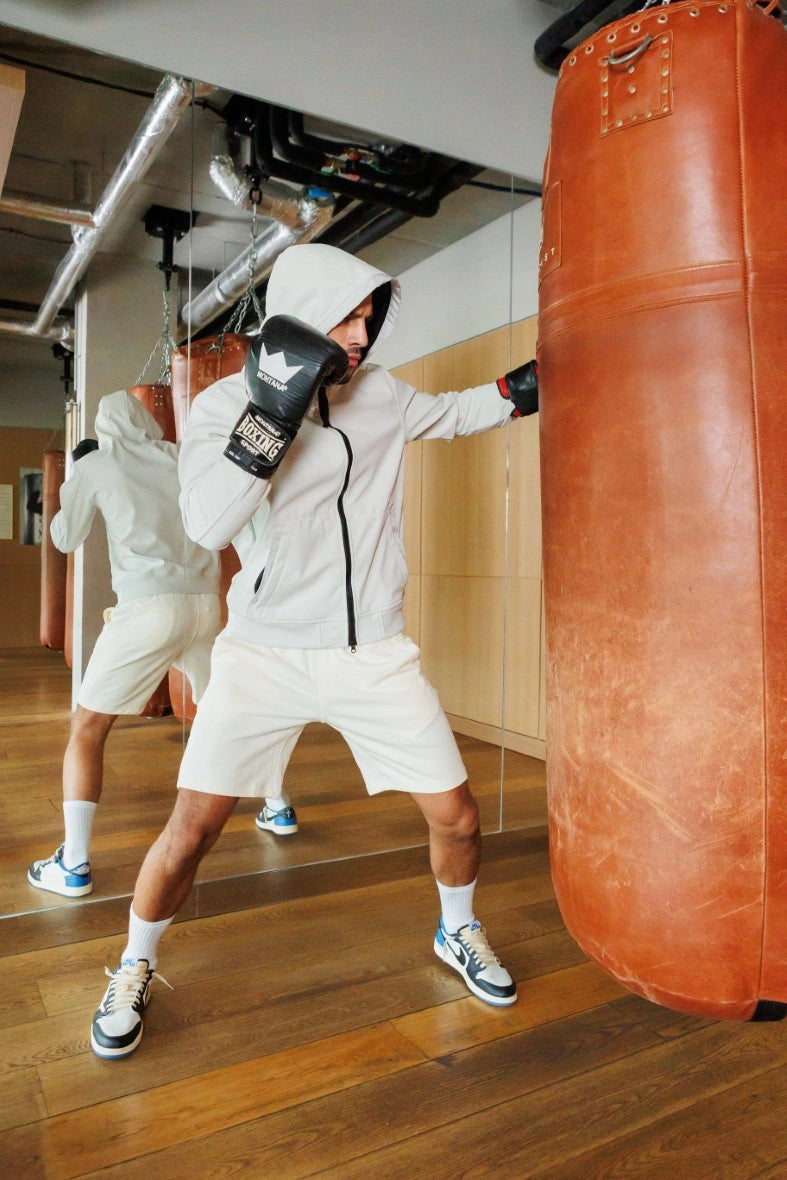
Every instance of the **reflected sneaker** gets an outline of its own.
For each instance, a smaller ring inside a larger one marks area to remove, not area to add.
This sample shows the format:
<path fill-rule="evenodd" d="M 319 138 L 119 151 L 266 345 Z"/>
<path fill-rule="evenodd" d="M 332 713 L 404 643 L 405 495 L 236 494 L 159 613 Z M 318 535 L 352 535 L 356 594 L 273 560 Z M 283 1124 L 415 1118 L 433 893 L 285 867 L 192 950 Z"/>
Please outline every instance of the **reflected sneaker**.
<path fill-rule="evenodd" d="M 73 868 L 67 868 L 63 863 L 62 856 L 64 847 L 62 844 L 50 858 L 36 861 L 29 867 L 27 875 L 29 883 L 37 888 L 68 897 L 79 897 L 90 893 L 93 887 L 90 866 L 87 862 Z"/>
<path fill-rule="evenodd" d="M 435 938 L 434 950 L 439 958 L 454 968 L 464 979 L 471 992 L 479 998 L 492 1005 L 503 1006 L 513 1004 L 516 999 L 516 985 L 489 946 L 483 927 L 477 920 L 462 927 L 454 934 L 448 934 L 441 918 Z"/>
<path fill-rule="evenodd" d="M 293 807 L 287 806 L 278 810 L 272 809 L 265 806 L 256 817 L 255 824 L 261 830 L 266 830 L 280 836 L 295 834 L 298 830 L 297 816 Z"/>
<path fill-rule="evenodd" d="M 143 1031 L 143 1016 L 149 997 L 153 975 L 170 988 L 168 982 L 150 968 L 148 959 L 124 960 L 114 973 L 105 967 L 105 974 L 111 978 L 99 1008 L 94 1015 L 91 1031 L 91 1048 L 98 1057 L 109 1059 L 120 1059 L 134 1052 L 141 1040 Z"/>

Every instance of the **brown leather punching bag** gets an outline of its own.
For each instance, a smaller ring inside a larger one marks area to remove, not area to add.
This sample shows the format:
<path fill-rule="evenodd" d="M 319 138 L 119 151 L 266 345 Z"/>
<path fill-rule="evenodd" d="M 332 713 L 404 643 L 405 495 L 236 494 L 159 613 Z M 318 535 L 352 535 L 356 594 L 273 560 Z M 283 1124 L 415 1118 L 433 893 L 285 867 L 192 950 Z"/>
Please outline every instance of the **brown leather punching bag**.
<path fill-rule="evenodd" d="M 544 188 L 539 310 L 544 567 L 547 637 L 547 773 L 553 877 L 564 922 L 583 950 L 633 991 L 679 1011 L 741 1020 L 781 1018 L 787 999 L 787 600 L 787 367 L 783 343 L 787 290 L 787 32 L 769 5 L 716 0 L 655 7 L 602 28 L 564 61 L 557 84 Z"/>
<path fill-rule="evenodd" d="M 228 333 L 222 337 L 205 338 L 173 351 L 171 363 L 173 398 L 177 438 L 181 438 L 186 425 L 192 400 L 207 387 L 222 378 L 237 372 L 243 367 L 250 342 L 249 337 Z M 169 674 L 169 691 L 174 714 L 181 721 L 192 721 L 196 710 L 187 680 L 179 670 L 171 668 Z M 231 546 L 220 552 L 220 591 L 222 606 L 222 623 L 226 622 L 225 594 L 233 577 L 240 567 L 236 552 Z"/>
<path fill-rule="evenodd" d="M 40 629 L 40 645 L 55 651 L 65 651 L 67 556 L 55 547 L 50 534 L 51 521 L 60 509 L 59 491 L 65 477 L 65 453 L 61 450 L 44 451 L 42 462 L 42 533 L 41 556 Z"/>
<path fill-rule="evenodd" d="M 156 420 L 161 429 L 164 441 L 175 442 L 175 423 L 171 386 L 163 384 L 131 386 L 128 392 L 140 401 Z M 166 675 L 140 714 L 146 717 L 158 717 L 168 715 L 173 711 L 169 691 L 168 677 Z"/>

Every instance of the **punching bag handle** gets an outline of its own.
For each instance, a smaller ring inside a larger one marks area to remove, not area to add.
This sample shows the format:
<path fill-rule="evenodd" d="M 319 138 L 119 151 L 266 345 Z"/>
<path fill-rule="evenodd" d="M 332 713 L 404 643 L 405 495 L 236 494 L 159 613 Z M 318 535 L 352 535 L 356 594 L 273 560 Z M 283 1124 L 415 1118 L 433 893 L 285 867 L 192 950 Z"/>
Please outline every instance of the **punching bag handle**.
<path fill-rule="evenodd" d="M 610 66 L 619 66 L 632 61 L 641 56 L 653 42 L 653 37 L 648 33 L 641 43 L 626 52 L 619 54 L 609 52 L 607 56 Z"/>
<path fill-rule="evenodd" d="M 608 20 L 602 20 L 595 23 L 591 31 L 595 31 L 612 20 L 616 20 L 642 8 L 644 0 L 634 0 L 620 7 L 615 0 L 581 0 L 581 2 L 553 22 L 534 42 L 534 51 L 537 61 L 547 69 L 557 71 L 564 60 L 571 51 L 570 42 L 601 14 L 610 8 L 615 8 Z"/>

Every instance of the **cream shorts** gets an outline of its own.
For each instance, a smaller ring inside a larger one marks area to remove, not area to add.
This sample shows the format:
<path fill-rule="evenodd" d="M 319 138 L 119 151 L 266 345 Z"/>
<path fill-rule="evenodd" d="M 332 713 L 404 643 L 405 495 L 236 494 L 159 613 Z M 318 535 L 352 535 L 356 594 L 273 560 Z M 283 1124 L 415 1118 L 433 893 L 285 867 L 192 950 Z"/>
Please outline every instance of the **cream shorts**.
<path fill-rule="evenodd" d="M 180 768 L 178 787 L 215 794 L 238 797 L 274 797 L 280 794 L 285 770 L 297 740 L 307 722 L 322 722 L 336 729 L 346 739 L 370 795 L 389 790 L 423 793 L 445 792 L 463 783 L 467 776 L 456 742 L 435 691 L 421 672 L 419 649 L 413 641 L 402 635 L 358 647 L 354 653 L 348 649 L 271 648 L 245 643 L 222 632 L 214 646 L 210 682 L 197 711 Z"/>
<path fill-rule="evenodd" d="M 189 680 L 195 702 L 204 692 L 209 679 L 211 650 L 221 624 L 220 600 L 218 594 L 161 594 L 138 599 L 109 608 L 104 613 L 105 623 L 90 658 L 78 695 L 78 704 L 92 711 L 108 714 L 140 714 L 171 666 L 178 668 Z"/>

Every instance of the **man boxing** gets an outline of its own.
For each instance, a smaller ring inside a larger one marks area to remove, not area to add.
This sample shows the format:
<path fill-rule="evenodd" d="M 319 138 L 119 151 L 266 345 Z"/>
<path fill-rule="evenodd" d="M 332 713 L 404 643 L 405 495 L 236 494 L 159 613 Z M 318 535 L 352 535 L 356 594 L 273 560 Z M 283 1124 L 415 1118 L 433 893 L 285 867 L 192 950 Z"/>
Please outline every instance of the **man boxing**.
<path fill-rule="evenodd" d="M 85 439 L 72 451 L 73 470 L 60 489 L 61 508 L 49 526 L 53 542 L 62 552 L 72 552 L 85 541 L 98 514 L 105 526 L 116 605 L 105 612 L 105 624 L 97 640 L 81 684 L 62 765 L 64 841 L 51 857 L 33 862 L 26 875 L 33 887 L 70 898 L 84 897 L 94 889 L 89 850 L 95 813 L 102 793 L 104 746 L 118 715 L 140 715 L 171 665 L 181 668 L 189 679 L 194 699 L 198 701 L 208 681 L 211 648 L 220 626 L 219 571 L 217 556 L 188 540 L 178 506 L 177 446 L 162 439 L 162 430 L 151 413 L 124 389 L 102 397 L 94 424 L 98 440 Z"/>
<path fill-rule="evenodd" d="M 517 987 L 490 947 L 472 906 L 480 858 L 479 815 L 454 737 L 434 690 L 421 673 L 418 647 L 403 634 L 402 602 L 407 572 L 401 537 L 403 457 L 408 440 L 447 439 L 499 427 L 513 415 L 533 413 L 538 407 L 534 361 L 495 382 L 459 393 L 423 394 L 366 361 L 395 325 L 400 297 L 398 282 L 335 247 L 311 243 L 287 248 L 274 265 L 267 291 L 267 318 L 249 353 L 245 373 L 219 380 L 195 400 L 180 452 L 181 505 L 188 534 L 200 545 L 222 549 L 242 532 L 242 565 L 228 593 L 228 622 L 214 649 L 211 676 L 181 762 L 177 802 L 164 831 L 148 853 L 136 883 L 127 946 L 92 1023 L 91 1047 L 100 1057 L 126 1057 L 139 1043 L 160 937 L 190 890 L 200 861 L 217 839 L 240 797 L 278 794 L 291 752 L 305 724 L 318 720 L 336 728 L 348 743 L 370 794 L 396 789 L 410 793 L 428 824 L 430 860 L 443 908 L 433 946 L 439 957 L 460 973 L 473 994 L 493 1005 L 513 1004 Z"/>

